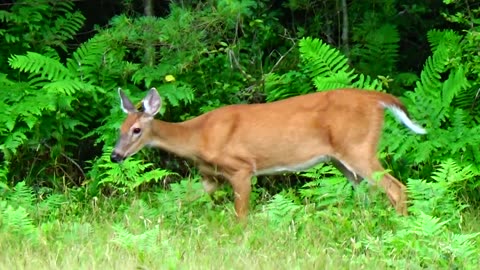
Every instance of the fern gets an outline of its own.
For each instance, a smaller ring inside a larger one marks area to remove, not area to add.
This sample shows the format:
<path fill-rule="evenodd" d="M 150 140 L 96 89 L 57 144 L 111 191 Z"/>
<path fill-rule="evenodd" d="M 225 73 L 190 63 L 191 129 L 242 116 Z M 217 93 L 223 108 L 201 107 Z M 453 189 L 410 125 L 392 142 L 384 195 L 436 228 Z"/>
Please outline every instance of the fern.
<path fill-rule="evenodd" d="M 164 191 L 160 191 L 158 194 L 158 199 L 161 204 L 161 213 L 166 222 L 185 221 L 187 217 L 196 212 L 198 212 L 199 207 L 204 208 L 206 203 L 211 203 L 209 196 L 204 191 L 202 184 L 196 179 L 184 179 L 179 182 L 170 184 L 170 190 Z"/>
<path fill-rule="evenodd" d="M 301 212 L 300 211 L 303 207 L 293 202 L 289 199 L 280 194 L 276 194 L 269 202 L 266 207 L 267 211 L 266 213 L 269 220 L 273 225 L 277 226 L 284 225 L 288 225 L 295 222 Z"/>
<path fill-rule="evenodd" d="M 306 172 L 300 173 L 301 176 L 314 179 L 306 184 L 300 189 L 300 194 L 302 199 L 315 203 L 317 206 L 322 207 L 334 206 L 344 204 L 347 199 L 352 196 L 352 187 L 341 173 L 330 165 L 323 165 L 320 167 L 315 167 L 308 170 Z"/>
<path fill-rule="evenodd" d="M 30 241 L 35 241 L 39 240 L 39 235 L 35 225 L 33 221 L 30 217 L 28 213 L 24 208 L 20 206 L 14 207 L 5 201 L 0 201 L 0 231 L 15 235 Z"/>
<path fill-rule="evenodd" d="M 434 50 L 433 55 L 427 59 L 419 80 L 416 84 L 415 91 L 406 93 L 405 103 L 409 110 L 412 117 L 425 126 L 428 132 L 426 141 L 423 136 L 412 136 L 403 129 L 398 129 L 398 123 L 394 123 L 389 119 L 386 128 L 391 136 L 385 137 L 382 144 L 387 146 L 387 150 L 392 153 L 395 160 L 402 158 L 419 163 L 429 163 L 428 167 L 441 162 L 448 156 L 465 165 L 478 163 L 477 146 L 480 142 L 479 129 L 477 125 L 472 125 L 473 119 L 466 111 L 453 105 L 457 96 L 470 86 L 464 66 L 455 60 L 461 51 L 459 35 L 452 31 L 430 31 L 428 36 Z"/>
<path fill-rule="evenodd" d="M 4 51 L 6 46 L 10 46 L 9 51 L 12 53 L 22 54 L 26 48 L 44 54 L 56 59 L 60 59 L 56 49 L 61 49 L 67 52 L 67 46 L 66 42 L 74 37 L 76 32 L 81 29 L 86 18 L 79 12 L 74 10 L 75 5 L 73 1 L 44 1 L 33 4 L 27 0 L 21 0 L 14 3 L 9 11 L 4 10 L 0 11 L 0 20 L 4 24 L 4 29 L 0 28 L 0 36 L 3 36 L 6 44 L 0 44 Z"/>
<path fill-rule="evenodd" d="M 97 125 L 98 115 L 108 113 L 105 103 L 110 101 L 114 93 L 110 97 L 104 89 L 105 85 L 113 87 L 116 83 L 114 75 L 107 73 L 105 65 L 107 60 L 115 67 L 120 66 L 123 62 L 116 59 L 117 55 L 123 57 L 124 47 L 117 50 L 107 48 L 109 44 L 103 38 L 94 38 L 90 41 L 85 43 L 73 54 L 72 58 L 66 60 L 66 65 L 55 58 L 29 51 L 26 55 L 12 55 L 9 59 L 10 66 L 30 75 L 27 83 L 16 83 L 5 77 L 0 76 L 0 84 L 9 86 L 12 92 L 0 94 L 0 100 L 9 108 L 4 112 L 0 112 L 0 122 L 5 128 L 0 130 L 0 135 L 5 143 L 0 144 L 0 149 L 9 160 L 13 160 L 20 148 L 27 153 L 31 146 L 38 149 L 31 154 L 42 154 L 47 150 L 53 158 L 64 157 L 68 156 L 68 148 L 75 145 L 88 130 L 87 126 Z M 95 109 L 91 109 L 92 104 L 96 104 Z M 52 132 L 52 127 L 56 128 Z"/>
<path fill-rule="evenodd" d="M 2 197 L 3 193 L 9 190 L 8 183 L 7 185 L 8 164 L 9 163 L 5 162 L 4 165 L 0 166 L 0 197 Z"/>
<path fill-rule="evenodd" d="M 37 203 L 36 208 L 32 214 L 36 219 L 41 219 L 41 218 L 53 221 L 53 220 L 58 219 L 62 208 L 68 205 L 69 203 L 65 195 L 61 194 L 50 194 L 45 198 Z"/>
<path fill-rule="evenodd" d="M 122 226 L 118 225 L 114 225 L 113 228 L 116 235 L 112 241 L 121 247 L 133 251 L 137 251 L 140 253 L 152 254 L 156 254 L 161 251 L 161 246 L 158 245 L 160 230 L 159 225 L 156 225 L 154 228 L 147 230 L 141 234 L 135 235 L 129 232 Z"/>
<path fill-rule="evenodd" d="M 69 4 L 66 9 L 62 9 L 65 13 L 65 17 L 59 17 L 55 20 L 54 27 L 48 29 L 50 34 L 54 40 L 50 43 L 57 45 L 65 51 L 67 51 L 67 46 L 63 43 L 58 41 L 64 41 L 69 40 L 74 38 L 78 30 L 80 30 L 83 26 L 85 18 L 80 11 L 73 12 L 71 2 L 64 2 L 64 4 Z"/>
<path fill-rule="evenodd" d="M 305 94 L 311 91 L 311 88 L 307 77 L 303 73 L 296 71 L 290 71 L 286 73 L 281 75 L 273 73 L 267 74 L 265 77 L 265 91 L 267 95 L 265 99 L 269 102 L 273 101 L 287 98 L 292 96 L 297 95 Z"/>
<path fill-rule="evenodd" d="M 461 191 L 463 184 L 478 175 L 472 172 L 470 167 L 461 168 L 451 159 L 440 164 L 438 169 L 432 175 L 434 182 L 428 182 L 421 180 L 410 181 L 407 187 L 412 204 L 410 211 L 418 214 L 423 213 L 437 217 L 449 217 L 448 225 L 457 226 L 460 224 L 460 213 L 468 206 L 458 201 L 456 194 Z"/>
<path fill-rule="evenodd" d="M 31 187 L 26 186 L 24 181 L 17 183 L 12 189 L 7 189 L 0 193 L 0 231 L 6 234 L 10 234 L 25 240 L 33 241 L 35 244 L 40 238 L 39 232 L 37 229 L 35 217 L 39 216 L 37 205 L 37 200 L 33 190 Z M 48 211 L 55 211 L 51 207 Z"/>
<path fill-rule="evenodd" d="M 391 75 L 396 67 L 396 62 L 398 59 L 398 55 L 400 36 L 396 27 L 394 24 L 375 22 L 380 25 L 370 25 L 373 18 L 369 18 L 364 19 L 364 23 L 359 24 L 355 29 L 354 39 L 356 43 L 352 50 L 351 57 L 359 64 L 356 64 L 359 70 L 367 74 L 376 75 L 384 74 Z"/>
<path fill-rule="evenodd" d="M 376 242 L 372 239 L 365 240 L 364 243 L 368 250 L 384 253 L 387 258 L 392 258 L 389 263 L 394 264 L 393 258 L 408 256 L 414 253 L 416 261 L 410 261 L 409 264 L 430 265 L 435 265 L 447 268 L 459 268 L 466 269 L 475 268 L 479 263 L 477 254 L 475 238 L 479 237 L 480 233 L 468 234 L 459 234 L 448 231 L 447 222 L 440 219 L 420 212 L 415 218 L 404 219 L 400 220 L 399 229 L 395 232 L 388 232 L 383 235 L 381 241 Z M 398 265 L 397 261 L 394 265 Z"/>
<path fill-rule="evenodd" d="M 106 150 L 97 162 L 95 167 L 89 174 L 94 176 L 99 179 L 97 185 L 100 187 L 110 185 L 123 192 L 132 191 L 136 189 L 143 184 L 145 184 L 158 181 L 172 174 L 169 170 L 160 170 L 158 169 L 152 170 L 153 164 L 151 163 L 144 163 L 140 160 L 128 159 L 121 164 L 111 163 L 110 158 L 111 148 Z"/>
<path fill-rule="evenodd" d="M 369 78 L 368 76 L 355 74 L 355 70 L 348 65 L 348 59 L 337 50 L 317 39 L 305 38 L 300 41 L 299 46 L 304 71 L 311 77 L 317 89 L 321 91 L 322 90 L 340 88 L 346 88 L 355 87 L 360 88 L 380 90 L 382 85 L 378 80 Z"/>
<path fill-rule="evenodd" d="M 10 204 L 20 207 L 27 210 L 32 210 L 36 202 L 36 198 L 31 187 L 26 186 L 25 181 L 24 183 L 23 181 L 16 184 L 12 191 L 10 191 L 6 197 Z"/>
<path fill-rule="evenodd" d="M 12 56 L 8 61 L 11 67 L 19 70 L 25 72 L 33 73 L 37 74 L 43 78 L 50 80 L 60 80 L 64 79 L 68 76 L 69 78 L 69 70 L 62 65 L 59 61 L 42 55 L 34 52 L 29 52 L 24 56 Z"/>
<path fill-rule="evenodd" d="M 147 88 L 152 85 L 152 82 L 157 80 L 160 78 L 164 78 L 166 75 L 171 74 L 175 71 L 175 67 L 172 65 L 167 64 L 163 63 L 152 67 L 150 66 L 145 66 L 141 68 L 140 68 L 132 74 L 132 79 L 134 83 L 139 83 L 144 81 L 147 87 Z"/>
<path fill-rule="evenodd" d="M 356 74 L 355 70 L 349 66 L 347 58 L 337 49 L 332 47 L 321 40 L 308 37 L 300 40 L 299 45 L 300 56 L 302 61 L 301 69 L 303 73 L 291 72 L 287 73 L 281 76 L 275 75 L 271 75 L 266 77 L 267 96 L 267 100 L 270 101 L 295 95 L 304 94 L 310 91 L 309 87 L 306 81 L 305 75 L 312 80 L 313 84 L 318 91 L 341 88 L 359 88 L 377 90 L 382 89 L 382 83 L 378 80 L 362 74 Z M 284 84 L 290 87 L 285 87 Z"/>
<path fill-rule="evenodd" d="M 432 51 L 437 51 L 440 47 L 445 45 L 445 43 L 450 44 L 457 44 L 457 46 L 451 47 L 450 50 L 454 51 L 460 48 L 458 46 L 461 40 L 461 36 L 458 35 L 455 31 L 451 30 L 439 30 L 433 29 L 427 32 L 427 38 L 430 44 Z"/>
<path fill-rule="evenodd" d="M 51 57 L 34 52 L 29 52 L 25 55 L 12 55 L 8 60 L 10 67 L 31 75 L 28 83 L 14 82 L 5 77 L 1 77 L 0 84 L 8 85 L 11 91 L 0 95 L 0 101 L 8 106 L 9 110 L 0 115 L 0 123 L 8 129 L 1 131 L 0 135 L 4 140 L 0 148 L 8 159 L 12 159 L 20 148 L 28 143 L 33 144 L 51 139 L 61 140 L 60 145 L 65 145 L 77 135 L 80 126 L 86 126 L 85 122 L 90 120 L 89 112 L 80 113 L 75 117 L 71 117 L 64 112 L 77 112 L 78 104 L 72 104 L 80 98 L 79 92 L 85 96 L 91 98 L 103 92 L 102 88 L 93 85 L 79 80 L 75 69 L 70 69 L 59 61 L 55 56 Z M 64 10 L 74 7 L 70 1 L 60 5 Z M 68 23 L 62 25 L 74 32 L 76 26 L 69 26 Z M 56 126 L 57 132 L 49 131 L 49 126 Z M 74 24 L 79 25 L 80 15 L 74 15 L 78 20 Z M 70 137 L 66 134 L 66 130 L 70 131 Z"/>
<path fill-rule="evenodd" d="M 193 88 L 189 85 L 184 83 L 178 82 L 174 82 L 176 83 L 163 84 L 158 87 L 159 93 L 168 100 L 171 105 L 176 107 L 180 105 L 179 102 L 182 101 L 185 103 L 190 103 L 193 99 Z"/>

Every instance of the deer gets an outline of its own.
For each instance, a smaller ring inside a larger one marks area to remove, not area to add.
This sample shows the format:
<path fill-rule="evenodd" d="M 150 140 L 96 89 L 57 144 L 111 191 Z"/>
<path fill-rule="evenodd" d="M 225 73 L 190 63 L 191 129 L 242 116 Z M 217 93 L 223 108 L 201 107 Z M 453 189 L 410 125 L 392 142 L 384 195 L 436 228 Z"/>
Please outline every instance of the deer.
<path fill-rule="evenodd" d="M 111 154 L 111 161 L 118 163 L 133 155 L 146 146 L 159 148 L 192 161 L 198 169 L 205 192 L 211 195 L 226 181 L 230 184 L 234 193 L 234 208 L 237 219 L 243 220 L 247 217 L 249 209 L 249 200 L 252 187 L 251 178 L 255 176 L 278 174 L 303 171 L 320 163 L 330 161 L 355 187 L 365 178 L 371 186 L 379 187 L 384 192 L 399 215 L 408 215 L 406 186 L 386 171 L 377 157 L 377 149 L 384 121 L 384 110 L 388 108 L 399 121 L 416 134 L 427 134 L 426 130 L 411 119 L 403 103 L 396 97 L 386 93 L 356 89 L 339 89 L 307 94 L 268 103 L 254 104 L 237 104 L 221 107 L 182 122 L 175 123 L 154 119 L 162 105 L 162 100 L 156 88 L 151 88 L 142 101 L 144 111 L 138 111 L 122 90 L 118 89 L 121 108 L 127 115 L 120 129 L 120 137 Z"/>

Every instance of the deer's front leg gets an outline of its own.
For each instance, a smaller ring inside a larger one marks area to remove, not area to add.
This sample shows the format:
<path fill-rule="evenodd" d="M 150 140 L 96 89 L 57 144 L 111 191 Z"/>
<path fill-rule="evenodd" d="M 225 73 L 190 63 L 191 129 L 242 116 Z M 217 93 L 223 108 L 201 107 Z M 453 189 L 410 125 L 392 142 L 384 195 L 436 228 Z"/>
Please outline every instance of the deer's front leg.
<path fill-rule="evenodd" d="M 201 164 L 203 165 L 199 165 L 199 171 L 202 177 L 201 181 L 205 191 L 207 193 L 212 197 L 213 193 L 218 189 L 221 184 L 218 178 L 219 178 L 220 174 L 213 169 L 212 167 L 205 164 Z"/>

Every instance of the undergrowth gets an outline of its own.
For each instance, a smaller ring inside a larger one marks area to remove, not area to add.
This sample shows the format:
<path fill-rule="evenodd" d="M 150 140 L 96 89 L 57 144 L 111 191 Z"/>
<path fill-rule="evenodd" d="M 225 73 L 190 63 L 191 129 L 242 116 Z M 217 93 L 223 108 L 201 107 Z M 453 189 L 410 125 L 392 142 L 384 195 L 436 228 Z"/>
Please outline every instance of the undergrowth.
<path fill-rule="evenodd" d="M 9 190 L 3 190 L 0 205 L 0 248 L 5 251 L 0 256 L 0 268 L 11 267 L 26 269 L 94 268 L 105 267 L 111 269 L 153 268 L 186 269 L 241 269 L 247 267 L 255 269 L 352 269 L 422 269 L 426 268 L 473 269 L 478 263 L 480 233 L 478 229 L 478 211 L 458 202 L 453 191 L 472 174 L 450 160 L 441 164 L 430 181 L 410 179 L 408 185 L 410 200 L 410 217 L 400 217 L 388 206 L 384 195 L 362 184 L 355 190 L 328 165 L 320 166 L 301 174 L 313 180 L 297 191 L 284 191 L 267 200 L 252 201 L 252 209 L 247 225 L 235 222 L 231 200 L 221 203 L 214 203 L 204 194 L 197 178 L 187 179 L 171 184 L 169 190 L 159 189 L 153 192 L 131 193 L 125 191 L 124 195 L 107 198 L 95 197 L 88 201 L 75 199 L 81 194 L 55 194 L 44 196 L 21 182 Z"/>

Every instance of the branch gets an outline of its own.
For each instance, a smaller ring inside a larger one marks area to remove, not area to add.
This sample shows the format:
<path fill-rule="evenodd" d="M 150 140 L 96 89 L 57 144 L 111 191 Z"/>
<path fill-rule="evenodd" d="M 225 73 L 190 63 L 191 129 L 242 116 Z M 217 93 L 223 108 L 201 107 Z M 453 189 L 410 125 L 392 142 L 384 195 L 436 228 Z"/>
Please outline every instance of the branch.
<path fill-rule="evenodd" d="M 82 175 L 84 179 L 86 178 L 85 174 L 83 170 L 79 164 L 74 160 L 70 157 L 66 155 L 62 152 L 60 152 L 60 155 L 67 159 L 69 161 L 76 166 Z M 43 145 L 49 149 L 51 152 L 52 148 L 52 147 L 46 143 L 44 142 L 43 141 Z"/>
<path fill-rule="evenodd" d="M 282 55 L 281 56 L 271 69 L 270 72 L 266 73 L 268 74 L 272 73 L 283 60 L 290 52 L 292 49 L 296 47 L 296 43 L 294 43 L 286 53 Z"/>

